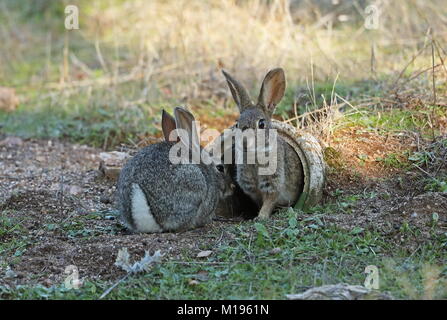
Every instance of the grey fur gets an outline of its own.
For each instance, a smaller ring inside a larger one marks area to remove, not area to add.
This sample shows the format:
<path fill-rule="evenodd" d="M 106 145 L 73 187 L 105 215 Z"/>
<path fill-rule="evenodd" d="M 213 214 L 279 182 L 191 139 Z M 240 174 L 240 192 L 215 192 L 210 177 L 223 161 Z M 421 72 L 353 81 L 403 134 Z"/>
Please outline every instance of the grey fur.
<path fill-rule="evenodd" d="M 293 206 L 297 201 L 303 189 L 304 181 L 303 168 L 299 157 L 290 145 L 278 135 L 277 138 L 277 169 L 275 173 L 271 175 L 258 175 L 259 164 L 237 164 L 236 168 L 237 174 L 236 179 L 238 184 L 246 194 L 248 194 L 258 205 L 261 209 L 259 213 L 260 218 L 268 218 L 275 207 L 286 207 Z M 282 98 L 285 88 L 285 79 L 283 69 L 273 69 L 266 75 L 261 88 L 258 101 L 256 105 L 252 103 L 248 106 L 247 101 L 252 101 L 246 96 L 247 92 L 244 87 L 225 72 L 223 73 L 229 84 L 234 99 L 238 105 L 240 112 L 240 116 L 237 123 L 237 128 L 242 130 L 249 129 L 257 129 L 259 120 L 264 119 L 266 134 L 268 138 L 268 132 L 271 127 L 271 118 L 276 106 Z"/>
<path fill-rule="evenodd" d="M 117 186 L 118 204 L 122 219 L 129 229 L 140 232 L 135 224 L 132 211 L 132 184 L 136 184 L 142 189 L 153 217 L 163 231 L 180 231 L 199 227 L 211 222 L 218 205 L 231 191 L 229 176 L 217 170 L 214 164 L 206 165 L 202 163 L 198 164 L 173 164 L 169 159 L 169 150 L 175 143 L 166 141 L 145 147 L 126 163 L 121 172 Z M 186 112 L 194 119 L 189 112 L 181 108 L 176 108 L 175 112 L 177 121 L 177 114 Z"/>

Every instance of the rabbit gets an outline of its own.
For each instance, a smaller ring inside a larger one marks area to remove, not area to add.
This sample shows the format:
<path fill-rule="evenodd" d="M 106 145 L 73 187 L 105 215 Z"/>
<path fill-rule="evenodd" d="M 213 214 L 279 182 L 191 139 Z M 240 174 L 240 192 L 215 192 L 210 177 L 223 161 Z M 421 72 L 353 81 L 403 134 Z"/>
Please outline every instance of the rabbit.
<path fill-rule="evenodd" d="M 179 143 L 190 151 L 192 147 L 189 142 L 199 141 L 195 131 L 194 117 L 190 112 L 178 106 L 174 111 L 175 119 L 164 110 L 162 114 L 162 129 L 165 141 L 147 146 L 138 152 L 134 157 L 127 161 L 120 173 L 117 185 L 118 202 L 121 218 L 130 231 L 151 233 L 183 231 L 203 226 L 211 222 L 216 210 L 226 197 L 232 196 L 231 181 L 222 164 L 204 164 L 202 160 L 198 164 L 190 163 L 182 163 L 174 164 L 170 159 L 170 150 Z M 169 138 L 175 129 L 184 129 L 188 136 L 180 136 L 177 140 Z M 199 146 L 200 151 L 204 150 Z"/>
<path fill-rule="evenodd" d="M 286 141 L 277 134 L 276 139 L 276 169 L 274 173 L 266 175 L 259 175 L 259 161 L 250 164 L 245 161 L 241 164 L 236 163 L 236 181 L 239 186 L 260 208 L 257 219 L 268 219 L 275 208 L 292 206 L 296 203 L 303 189 L 304 181 L 303 167 L 298 155 Z M 243 131 L 250 128 L 254 130 L 265 129 L 266 143 L 271 127 L 272 116 L 276 107 L 284 95 L 286 84 L 284 72 L 280 67 L 268 72 L 263 81 L 257 103 L 252 102 L 247 91 L 241 83 L 236 80 L 224 70 L 222 70 L 233 97 L 239 109 L 240 115 L 235 127 Z"/>

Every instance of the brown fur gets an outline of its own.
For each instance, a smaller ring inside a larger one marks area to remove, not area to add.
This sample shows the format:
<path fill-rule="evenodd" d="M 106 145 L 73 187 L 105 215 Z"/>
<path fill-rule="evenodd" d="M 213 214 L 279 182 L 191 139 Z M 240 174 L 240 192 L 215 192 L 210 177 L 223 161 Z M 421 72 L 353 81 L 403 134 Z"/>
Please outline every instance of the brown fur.
<path fill-rule="evenodd" d="M 297 202 L 298 198 L 302 191 L 304 180 L 302 164 L 296 152 L 278 134 L 277 139 L 277 167 L 276 172 L 271 175 L 258 175 L 259 164 L 237 164 L 236 168 L 237 172 L 236 177 L 237 182 L 243 191 L 261 207 L 258 217 L 264 219 L 269 217 L 274 209 L 278 207 L 287 207 L 292 206 Z M 257 104 L 253 104 L 245 88 L 236 80 L 223 70 L 234 99 L 239 107 L 240 115 L 237 126 L 240 130 L 251 129 L 257 130 L 259 124 L 259 120 L 264 119 L 265 127 L 267 132 L 266 137 L 271 127 L 271 117 L 277 105 L 284 95 L 286 83 L 284 73 L 282 69 L 278 68 L 268 72 L 264 79 L 260 92 Z"/>

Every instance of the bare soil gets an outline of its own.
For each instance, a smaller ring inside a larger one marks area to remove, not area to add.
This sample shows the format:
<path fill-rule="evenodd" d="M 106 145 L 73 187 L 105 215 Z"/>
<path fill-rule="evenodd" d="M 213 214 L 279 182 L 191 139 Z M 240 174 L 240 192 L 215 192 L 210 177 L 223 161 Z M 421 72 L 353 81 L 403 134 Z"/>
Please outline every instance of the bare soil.
<path fill-rule="evenodd" d="M 77 266 L 81 277 L 92 279 L 115 279 L 123 275 L 123 271 L 114 265 L 118 250 L 126 247 L 135 259 L 140 259 L 146 250 L 152 253 L 158 249 L 169 259 L 181 259 L 184 253 L 195 257 L 203 248 L 211 248 L 232 235 L 225 232 L 224 223 L 218 221 L 207 227 L 182 233 L 146 234 L 131 234 L 116 220 L 114 202 L 115 182 L 101 176 L 98 171 L 100 150 L 88 147 L 47 140 L 26 140 L 16 139 L 0 147 L 0 208 L 2 215 L 12 219 L 15 223 L 6 234 L 0 235 L 0 241 L 6 243 L 16 237 L 26 241 L 26 250 L 17 257 L 17 247 L 0 254 L 0 262 L 6 262 L 18 276 L 11 279 L 3 276 L 7 269 L 0 270 L 0 284 L 41 283 L 49 286 L 65 278 L 64 269 L 71 264 Z"/>
<path fill-rule="evenodd" d="M 339 214 L 327 215 L 326 221 L 346 229 L 352 229 L 356 227 L 378 231 L 386 235 L 395 242 L 410 249 L 415 248 L 419 243 L 430 239 L 430 235 L 433 228 L 433 213 L 439 215 L 438 232 L 447 232 L 447 193 L 426 191 L 427 177 L 435 175 L 424 170 L 413 167 L 403 159 L 402 153 L 415 151 L 422 147 L 415 136 L 398 133 L 394 135 L 385 135 L 356 126 L 341 129 L 334 135 L 325 155 L 330 168 L 325 189 L 326 201 L 332 201 L 332 196 L 337 190 L 342 191 L 344 195 L 358 195 L 362 197 L 346 207 L 347 214 Z M 405 225 L 415 227 L 421 231 L 420 235 L 411 239 L 402 236 L 401 229 Z M 402 165 L 391 166 L 382 160 L 391 155 L 395 155 Z M 440 159 L 436 171 L 437 175 L 445 174 L 447 167 L 445 160 Z"/>

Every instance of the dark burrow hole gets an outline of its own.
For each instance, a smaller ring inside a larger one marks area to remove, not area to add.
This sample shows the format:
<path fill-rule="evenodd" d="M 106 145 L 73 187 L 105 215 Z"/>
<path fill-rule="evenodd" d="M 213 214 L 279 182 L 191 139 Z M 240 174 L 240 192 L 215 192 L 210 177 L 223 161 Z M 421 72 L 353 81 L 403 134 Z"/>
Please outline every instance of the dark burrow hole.
<path fill-rule="evenodd" d="M 245 194 L 236 182 L 236 169 L 234 165 L 231 165 L 229 168 L 230 173 L 233 178 L 233 182 L 236 186 L 234 190 L 233 196 L 227 200 L 226 205 L 226 210 L 223 216 L 227 218 L 236 218 L 251 219 L 255 218 L 258 214 L 260 208 L 257 205 L 249 196 Z"/>

